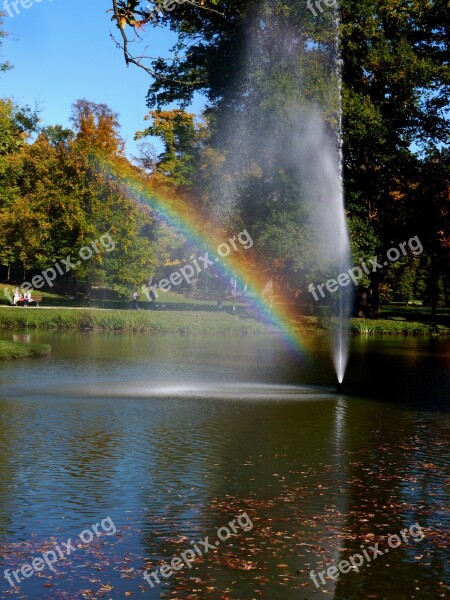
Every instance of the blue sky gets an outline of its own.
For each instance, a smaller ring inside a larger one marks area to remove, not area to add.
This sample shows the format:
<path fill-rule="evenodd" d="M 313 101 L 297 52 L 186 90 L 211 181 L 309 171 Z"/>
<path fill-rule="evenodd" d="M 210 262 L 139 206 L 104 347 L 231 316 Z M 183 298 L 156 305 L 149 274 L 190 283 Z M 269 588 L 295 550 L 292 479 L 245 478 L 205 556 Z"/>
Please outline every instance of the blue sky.
<path fill-rule="evenodd" d="M 100 103 L 105 103 L 118 113 L 129 156 L 136 153 L 136 144 L 133 140 L 134 133 L 145 127 L 144 118 L 148 111 L 145 98 L 151 79 L 144 71 L 132 66 L 126 68 L 121 51 L 116 48 L 109 34 L 117 33 L 111 21 L 111 14 L 106 12 L 111 6 L 111 0 L 42 0 L 38 2 L 31 0 L 23 0 L 31 5 L 27 10 L 18 3 L 19 15 L 12 8 L 13 16 L 4 15 L 4 28 L 9 34 L 2 48 L 2 58 L 14 64 L 14 70 L 0 74 L 0 97 L 13 97 L 18 103 L 34 105 L 36 101 L 42 110 L 41 117 L 44 124 L 59 124 L 70 126 L 69 119 L 72 102 L 81 98 Z M 146 33 L 145 40 L 153 56 L 167 56 L 167 51 L 174 41 L 174 36 L 169 30 L 153 28 Z M 200 100 L 192 110 L 198 113 L 201 108 Z M 0 10 L 5 11 L 3 0 L 0 0 Z"/>

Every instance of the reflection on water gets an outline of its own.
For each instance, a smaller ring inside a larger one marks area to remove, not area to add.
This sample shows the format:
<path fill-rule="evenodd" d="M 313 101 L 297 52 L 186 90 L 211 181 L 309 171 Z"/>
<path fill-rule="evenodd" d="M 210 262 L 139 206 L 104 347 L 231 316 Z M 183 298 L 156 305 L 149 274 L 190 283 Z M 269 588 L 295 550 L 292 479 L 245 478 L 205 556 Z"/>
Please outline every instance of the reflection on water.
<path fill-rule="evenodd" d="M 59 563 L 56 576 L 47 571 L 22 583 L 20 598 L 125 598 L 127 592 L 153 599 L 165 591 L 169 597 L 244 600 L 261 597 L 273 600 L 323 598 L 448 598 L 448 499 L 450 344 L 442 341 L 407 340 L 355 342 L 349 368 L 347 397 L 333 393 L 334 377 L 325 342 L 312 337 L 306 356 L 294 357 L 277 338 L 210 338 L 32 333 L 30 341 L 51 343 L 54 353 L 48 358 L 1 364 L 0 431 L 0 545 L 3 568 L 16 569 L 36 555 L 51 537 L 63 541 L 110 515 L 119 531 L 94 547 L 79 550 L 72 560 Z M 255 529 L 223 544 L 214 552 L 152 590 L 142 579 L 142 571 L 189 548 L 189 541 L 202 539 L 245 510 L 252 518 Z M 350 572 L 318 591 L 309 578 L 309 569 L 321 570 L 357 552 L 363 544 L 380 542 L 418 521 L 427 534 L 423 542 L 406 544 L 357 572 Z M 0 597 L 9 597 L 7 581 L 0 578 Z"/>

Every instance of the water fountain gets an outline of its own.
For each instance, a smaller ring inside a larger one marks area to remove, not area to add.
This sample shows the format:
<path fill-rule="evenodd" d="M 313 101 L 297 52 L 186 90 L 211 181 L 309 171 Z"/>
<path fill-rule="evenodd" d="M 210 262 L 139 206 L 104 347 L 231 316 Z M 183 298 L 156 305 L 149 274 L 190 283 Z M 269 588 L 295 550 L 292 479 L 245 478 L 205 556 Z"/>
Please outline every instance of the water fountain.
<path fill-rule="evenodd" d="M 335 32 L 335 43 L 334 58 L 338 84 L 339 119 L 338 124 L 338 169 L 340 186 L 339 195 L 336 199 L 340 216 L 338 223 L 339 235 L 339 258 L 340 268 L 339 273 L 345 273 L 351 267 L 351 254 L 349 237 L 345 215 L 343 168 L 343 134 L 342 111 L 342 63 L 339 38 L 340 16 L 338 8 L 336 6 L 334 16 Z M 336 389 L 337 393 L 343 393 L 343 383 L 349 355 L 349 320 L 352 309 L 352 295 L 350 291 L 341 285 L 339 289 L 339 297 L 337 323 L 337 332 L 333 346 L 333 355 L 335 368 L 338 381 Z"/>
<path fill-rule="evenodd" d="M 345 214 L 342 173 L 343 163 L 342 143 L 341 64 L 338 35 L 339 18 L 331 8 L 324 23 L 299 34 L 269 9 L 265 11 L 264 2 L 261 11 L 249 27 L 247 57 L 240 77 L 243 109 L 222 127 L 222 149 L 228 158 L 226 168 L 230 176 L 218 182 L 215 197 L 220 199 L 216 205 L 216 217 L 226 224 L 231 222 L 247 200 L 246 178 L 249 171 L 261 169 L 261 180 L 274 181 L 280 169 L 295 181 L 298 189 L 298 209 L 295 218 L 296 224 L 289 230 L 300 239 L 299 247 L 286 243 L 298 271 L 305 298 L 307 285 L 313 276 L 317 282 L 325 282 L 347 272 L 351 265 L 351 254 Z M 331 351 L 338 381 L 338 391 L 341 392 L 349 351 L 348 321 L 350 316 L 353 291 L 340 285 L 337 291 L 322 298 L 315 308 L 325 311 L 332 330 Z M 280 73 L 294 82 L 278 107 L 270 98 L 270 110 L 254 104 L 255 97 L 264 99 L 267 89 L 261 81 L 261 72 L 268 81 L 279 79 Z M 276 202 L 283 202 L 285 189 L 275 187 L 275 201 L 269 210 L 267 220 L 279 225 L 270 210 L 277 211 Z M 327 40 L 324 44 L 313 42 L 315 32 L 318 39 Z M 325 39 L 323 31 L 317 35 L 317 28 L 328 28 Z M 313 76 L 323 83 L 315 86 Z M 264 235 L 260 245 L 268 242 Z M 265 203 L 261 200 L 262 211 Z"/>

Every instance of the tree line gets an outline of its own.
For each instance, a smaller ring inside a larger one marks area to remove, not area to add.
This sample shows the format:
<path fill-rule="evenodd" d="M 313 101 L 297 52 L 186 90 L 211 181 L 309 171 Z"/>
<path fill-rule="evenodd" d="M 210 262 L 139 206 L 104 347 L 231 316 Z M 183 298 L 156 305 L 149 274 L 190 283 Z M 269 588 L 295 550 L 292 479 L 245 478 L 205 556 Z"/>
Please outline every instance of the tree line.
<path fill-rule="evenodd" d="M 55 284 L 57 290 L 69 295 L 88 294 L 93 286 L 114 288 L 120 295 L 128 295 L 132 286 L 149 277 L 156 264 L 155 220 L 149 211 L 132 200 L 118 179 L 101 167 L 105 160 L 112 158 L 127 165 L 116 116 L 108 107 L 83 100 L 74 103 L 72 115 L 73 130 L 56 125 L 39 129 L 39 115 L 31 109 L 17 106 L 11 100 L 5 99 L 0 101 L 0 259 L 2 280 L 20 282 L 31 280 L 32 275 L 62 262 L 69 256 L 76 257 L 82 250 L 104 236 L 114 242 L 114 252 L 97 251 L 61 276 Z"/>
<path fill-rule="evenodd" d="M 327 277 L 315 251 L 323 243 L 310 218 L 317 193 L 306 171 L 299 175 L 296 157 L 309 133 L 297 127 L 302 110 L 313 112 L 319 105 L 327 139 L 337 139 L 342 124 L 345 203 L 355 265 L 381 255 L 405 240 L 419 236 L 425 251 L 419 256 L 409 255 L 365 277 L 363 283 L 370 288 L 375 311 L 381 302 L 419 300 L 434 306 L 450 306 L 449 113 L 448 15 L 444 1 L 341 0 L 339 23 L 332 9 L 314 14 L 298 0 L 214 0 L 184 3 L 172 11 L 159 11 L 157 20 L 149 18 L 146 3 L 135 0 L 112 0 L 112 18 L 126 63 L 141 67 L 151 76 L 147 98 L 149 126 L 135 136 L 142 141 L 140 156 L 133 165 L 126 158 L 117 118 L 108 107 L 81 100 L 74 104 L 71 131 L 57 125 L 39 130 L 38 114 L 5 98 L 0 105 L 0 262 L 3 278 L 19 279 L 28 271 L 45 267 L 50 255 L 54 261 L 103 234 L 110 233 L 119 250 L 85 263 L 63 285 L 87 290 L 93 285 L 111 286 L 123 293 L 147 281 L 158 267 L 183 257 L 185 241 L 127 195 L 118 181 L 97 168 L 98 162 L 109 157 L 146 178 L 150 186 L 184 198 L 196 210 L 234 231 L 250 227 L 268 277 L 299 306 L 308 301 L 308 283 Z M 152 27 L 167 26 L 178 36 L 172 56 L 144 61 L 132 40 L 150 41 Z M 196 94 L 202 94 L 208 103 L 201 118 L 187 111 Z M 163 151 L 157 154 L 148 139 L 156 136 L 162 141 Z M 286 141 L 299 129 L 299 140 L 286 152 Z M 342 73 L 335 69 L 342 57 Z"/>

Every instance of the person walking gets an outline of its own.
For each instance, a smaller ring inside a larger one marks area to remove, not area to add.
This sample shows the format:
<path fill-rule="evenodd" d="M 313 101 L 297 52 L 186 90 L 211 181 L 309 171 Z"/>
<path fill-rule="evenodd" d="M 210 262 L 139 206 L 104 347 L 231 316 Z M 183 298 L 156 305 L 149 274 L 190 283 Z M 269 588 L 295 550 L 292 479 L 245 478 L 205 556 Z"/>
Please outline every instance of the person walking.
<path fill-rule="evenodd" d="M 140 308 L 138 304 L 139 295 L 137 291 L 138 290 L 134 290 L 132 298 L 133 298 L 133 308 L 137 310 L 140 310 Z"/>

